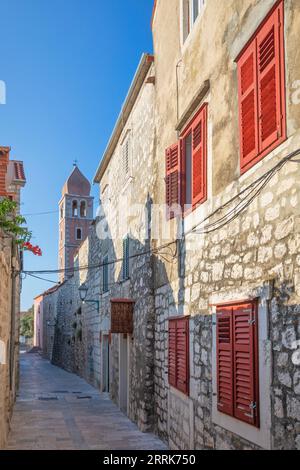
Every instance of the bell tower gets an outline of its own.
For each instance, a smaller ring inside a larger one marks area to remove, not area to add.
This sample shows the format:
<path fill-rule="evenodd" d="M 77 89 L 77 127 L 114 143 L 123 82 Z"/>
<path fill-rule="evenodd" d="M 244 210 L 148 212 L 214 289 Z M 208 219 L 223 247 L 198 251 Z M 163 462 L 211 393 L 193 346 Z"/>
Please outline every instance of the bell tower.
<path fill-rule="evenodd" d="M 74 262 L 74 256 L 76 251 L 88 234 L 90 225 L 93 220 L 93 197 L 90 196 L 91 186 L 89 182 L 86 178 L 80 171 L 76 164 L 74 164 L 74 169 L 65 183 L 62 190 L 62 197 L 59 203 L 59 269 L 73 268 Z M 59 278 L 60 282 L 62 282 L 72 275 L 72 270 L 60 273 Z"/>

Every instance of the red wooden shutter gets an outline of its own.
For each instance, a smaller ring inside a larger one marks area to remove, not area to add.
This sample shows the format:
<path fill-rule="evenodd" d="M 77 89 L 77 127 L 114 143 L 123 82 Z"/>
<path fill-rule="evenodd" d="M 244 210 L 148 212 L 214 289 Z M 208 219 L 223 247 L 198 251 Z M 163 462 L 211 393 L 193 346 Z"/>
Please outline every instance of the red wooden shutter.
<path fill-rule="evenodd" d="M 217 314 L 217 376 L 218 398 L 218 410 L 229 415 L 233 416 L 233 403 L 234 399 L 233 390 L 233 368 L 232 345 L 233 347 L 232 338 L 232 307 L 226 307 L 218 309 Z"/>
<path fill-rule="evenodd" d="M 176 321 L 174 320 L 169 320 L 169 340 L 168 347 L 169 345 L 168 354 L 168 370 L 169 384 L 175 387 L 176 387 Z"/>
<path fill-rule="evenodd" d="M 255 39 L 249 46 L 241 57 L 238 62 L 239 109 L 240 144 L 240 159 L 241 169 L 243 169 L 259 154 L 258 137 L 258 121 L 257 98 L 257 78 L 256 55 L 256 44 Z"/>
<path fill-rule="evenodd" d="M 200 112 L 194 121 L 192 127 L 192 198 L 193 207 L 197 204 L 204 201 L 206 198 L 206 170 L 207 162 L 206 164 L 207 154 L 207 105 L 205 105 Z"/>
<path fill-rule="evenodd" d="M 268 147 L 278 140 L 283 134 L 283 111 L 284 89 L 282 76 L 284 64 L 283 51 L 283 5 L 282 1 L 261 29 L 257 36 L 257 57 L 258 79 L 258 96 L 259 118 L 259 135 L 260 153 Z"/>
<path fill-rule="evenodd" d="M 239 419 L 253 425 L 259 425 L 258 420 L 258 372 L 257 349 L 257 317 L 256 304 L 251 303 L 233 307 L 233 349 L 234 371 L 234 416 Z"/>
<path fill-rule="evenodd" d="M 165 177 L 166 185 L 166 203 L 168 207 L 167 215 L 170 219 L 177 215 L 176 205 L 178 205 L 180 200 L 180 196 L 179 192 L 180 186 L 180 159 L 179 144 L 177 143 L 170 147 L 166 151 L 166 179 Z M 173 204 L 175 207 L 172 208 Z"/>
<path fill-rule="evenodd" d="M 176 358 L 176 388 L 186 394 L 188 394 L 189 390 L 189 327 L 188 318 L 177 320 L 176 331 L 176 347 L 177 351 Z"/>

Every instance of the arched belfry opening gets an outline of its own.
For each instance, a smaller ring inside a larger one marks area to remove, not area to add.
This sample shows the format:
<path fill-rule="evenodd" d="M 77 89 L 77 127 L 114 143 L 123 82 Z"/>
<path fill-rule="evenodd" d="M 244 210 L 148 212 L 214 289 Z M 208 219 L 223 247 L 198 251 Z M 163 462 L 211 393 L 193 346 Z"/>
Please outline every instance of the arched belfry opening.
<path fill-rule="evenodd" d="M 62 271 L 60 275 L 60 281 L 63 281 L 73 273 L 69 268 L 73 268 L 74 260 L 74 255 L 78 248 L 87 236 L 89 232 L 90 225 L 93 220 L 93 198 L 90 194 L 91 190 L 91 186 L 87 178 L 82 174 L 77 165 L 74 165 L 73 171 L 66 181 L 62 189 L 62 197 L 59 203 L 60 210 L 59 233 L 59 270 L 68 269 L 66 272 Z"/>

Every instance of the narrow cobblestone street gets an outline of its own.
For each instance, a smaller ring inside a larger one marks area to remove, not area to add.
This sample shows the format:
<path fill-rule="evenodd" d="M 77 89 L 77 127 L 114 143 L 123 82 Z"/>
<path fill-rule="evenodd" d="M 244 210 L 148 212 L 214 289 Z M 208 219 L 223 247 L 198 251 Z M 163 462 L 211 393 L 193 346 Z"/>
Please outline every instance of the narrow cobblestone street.
<path fill-rule="evenodd" d="M 165 445 L 153 434 L 144 434 L 114 405 L 106 394 L 101 394 L 79 377 L 54 366 L 37 354 L 23 353 L 21 357 L 21 376 L 20 389 L 14 411 L 7 450 L 33 449 L 38 450 L 79 450 L 83 449 L 124 450 L 135 450 L 139 449 L 152 450 L 166 449 Z"/>

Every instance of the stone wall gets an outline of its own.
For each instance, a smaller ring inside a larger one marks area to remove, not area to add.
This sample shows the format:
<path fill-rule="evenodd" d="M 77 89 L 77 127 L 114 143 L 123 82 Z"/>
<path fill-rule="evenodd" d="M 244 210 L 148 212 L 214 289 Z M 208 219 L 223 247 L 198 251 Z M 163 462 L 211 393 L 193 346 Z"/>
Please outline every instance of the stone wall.
<path fill-rule="evenodd" d="M 277 448 L 299 448 L 299 367 L 290 360 L 299 340 L 299 295 L 298 290 L 300 238 L 299 232 L 300 211 L 297 203 L 300 193 L 300 180 L 296 177 L 298 169 L 294 163 L 288 163 L 260 195 L 252 206 L 225 228 L 205 237 L 197 236 L 197 244 L 193 243 L 183 247 L 181 253 L 186 271 L 179 298 L 177 280 L 156 289 L 155 381 L 156 423 L 157 432 L 175 448 L 189 448 L 192 442 L 196 448 L 253 448 L 252 444 L 213 424 L 211 415 L 212 401 L 212 355 L 216 353 L 212 345 L 212 305 L 214 296 L 218 295 L 225 301 L 235 300 L 233 292 L 239 289 L 250 290 L 252 285 L 261 286 L 267 281 L 274 283 L 274 291 L 268 313 L 270 328 L 269 338 L 272 345 L 272 411 L 272 447 Z M 192 413 L 189 407 L 191 399 L 180 396 L 169 388 L 167 372 L 167 339 L 168 317 L 183 313 L 191 316 L 190 326 L 191 356 L 191 383 L 195 385 Z M 224 192 L 220 204 L 230 196 Z"/>
<path fill-rule="evenodd" d="M 75 345 L 82 342 L 81 326 L 76 314 L 78 307 L 76 301 L 78 297 L 78 289 L 72 276 L 57 290 L 56 294 L 52 294 L 54 306 L 53 310 L 56 312 L 56 318 L 54 336 L 53 342 L 52 359 L 53 364 L 61 367 L 71 372 L 76 372 L 80 368 L 80 364 L 75 363 Z"/>
<path fill-rule="evenodd" d="M 19 342 L 19 330 L 20 290 L 19 279 L 15 278 L 14 283 L 15 294 L 12 304 L 12 276 L 11 278 L 12 264 L 17 270 L 19 266 L 18 254 L 14 250 L 11 239 L 3 235 L 0 231 L 0 449 L 5 447 L 7 437 L 18 384 L 18 375 L 19 371 L 18 364 Z M 13 253 L 17 254 L 13 257 Z"/>

